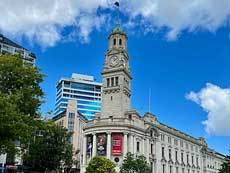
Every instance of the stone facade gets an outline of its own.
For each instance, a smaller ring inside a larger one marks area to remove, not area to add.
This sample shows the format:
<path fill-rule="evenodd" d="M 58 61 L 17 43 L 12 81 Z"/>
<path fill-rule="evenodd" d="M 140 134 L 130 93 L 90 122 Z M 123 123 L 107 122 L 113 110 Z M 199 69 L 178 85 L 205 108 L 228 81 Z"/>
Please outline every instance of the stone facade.
<path fill-rule="evenodd" d="M 64 127 L 73 133 L 72 138 L 71 136 L 70 140 L 73 145 L 73 153 L 74 159 L 77 159 L 81 164 L 82 160 L 81 157 L 83 153 L 82 154 L 83 142 L 83 129 L 87 120 L 86 120 L 84 116 L 79 113 L 76 106 L 77 104 L 76 100 L 69 100 L 68 103 L 66 111 L 63 112 L 52 118 L 55 123 L 59 126 L 63 126 Z"/>
<path fill-rule="evenodd" d="M 131 94 L 130 85 L 132 79 L 129 66 L 129 57 L 127 51 L 127 36 L 118 25 L 111 33 L 109 36 L 109 47 L 106 56 L 104 66 L 102 73 L 103 78 L 102 97 L 102 109 L 101 113 L 96 114 L 95 119 L 87 122 L 84 129 L 83 152 L 83 161 L 81 167 L 81 172 L 84 173 L 87 166 L 91 158 L 97 155 L 102 155 L 110 159 L 116 163 L 116 169 L 118 172 L 123 159 L 127 152 L 130 152 L 136 154 L 144 154 L 148 162 L 151 166 L 153 173 L 217 173 L 224 158 L 224 156 L 209 149 L 207 144 L 203 138 L 195 138 L 166 125 L 158 121 L 155 115 L 147 112 L 143 117 L 135 110 L 130 109 L 130 98 Z"/>

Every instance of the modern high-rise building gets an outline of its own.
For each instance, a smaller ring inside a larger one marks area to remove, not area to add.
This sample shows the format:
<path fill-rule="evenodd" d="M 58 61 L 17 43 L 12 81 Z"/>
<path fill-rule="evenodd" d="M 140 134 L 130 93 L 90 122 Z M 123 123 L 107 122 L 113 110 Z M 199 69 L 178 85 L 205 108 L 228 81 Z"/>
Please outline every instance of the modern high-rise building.
<path fill-rule="evenodd" d="M 56 96 L 55 113 L 53 114 L 57 115 L 66 110 L 67 106 L 68 100 L 76 100 L 77 102 L 77 107 L 78 111 L 82 114 L 88 119 L 91 119 L 96 115 L 94 114 L 101 111 L 101 89 L 102 83 L 96 82 L 93 76 L 78 74 L 73 73 L 71 78 L 61 78 L 58 82 L 56 86 Z"/>
<path fill-rule="evenodd" d="M 36 57 L 34 53 L 31 52 L 25 48 L 19 45 L 11 40 L 0 34 L 0 53 L 18 54 L 20 54 L 24 62 L 29 63 L 27 64 L 35 65 L 35 61 Z"/>

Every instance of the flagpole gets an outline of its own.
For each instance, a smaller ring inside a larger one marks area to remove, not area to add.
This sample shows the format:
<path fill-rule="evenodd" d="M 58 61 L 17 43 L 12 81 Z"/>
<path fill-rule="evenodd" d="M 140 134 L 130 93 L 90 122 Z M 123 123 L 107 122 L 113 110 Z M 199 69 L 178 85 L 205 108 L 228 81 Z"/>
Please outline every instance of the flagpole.
<path fill-rule="evenodd" d="M 149 88 L 149 113 L 151 110 L 151 88 Z"/>
<path fill-rule="evenodd" d="M 117 24 L 120 24 L 120 20 L 118 19 L 120 19 L 119 8 L 120 5 L 118 1 L 117 1 L 113 4 L 115 5 L 117 9 L 116 8 L 117 12 Z"/>

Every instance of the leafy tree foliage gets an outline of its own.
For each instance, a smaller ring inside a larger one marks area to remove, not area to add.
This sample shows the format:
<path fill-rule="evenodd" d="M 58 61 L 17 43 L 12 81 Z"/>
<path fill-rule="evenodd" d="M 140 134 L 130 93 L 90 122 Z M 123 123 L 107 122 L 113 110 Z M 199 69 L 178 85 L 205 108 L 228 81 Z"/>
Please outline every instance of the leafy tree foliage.
<path fill-rule="evenodd" d="M 16 140 L 18 140 L 22 143 L 27 144 L 33 135 L 37 123 L 34 119 L 39 117 L 38 110 L 42 102 L 43 93 L 39 85 L 43 80 L 43 76 L 40 72 L 38 68 L 34 67 L 24 64 L 20 56 L 14 55 L 4 54 L 6 55 L 0 54 L 0 153 L 8 153 L 13 151 L 15 147 L 14 145 Z"/>
<path fill-rule="evenodd" d="M 230 155 L 228 156 L 226 156 L 225 161 L 226 162 L 222 162 L 224 163 L 220 166 L 222 167 L 220 171 L 219 169 L 219 173 L 230 173 Z"/>
<path fill-rule="evenodd" d="M 24 154 L 25 163 L 35 170 L 41 171 L 58 169 L 62 164 L 68 166 L 72 166 L 72 146 L 69 141 L 71 135 L 67 130 L 57 126 L 52 122 L 45 122 L 41 120 L 41 116 L 39 115 L 38 110 L 42 102 L 43 93 L 39 85 L 43 80 L 43 76 L 38 68 L 24 63 L 23 62 L 21 57 L 16 55 L 0 54 L 0 153 L 7 153 L 8 157 L 13 158 L 16 152 L 15 141 L 20 142 L 21 146 L 21 151 L 19 152 Z"/>
<path fill-rule="evenodd" d="M 137 155 L 135 156 L 134 154 L 128 153 L 127 154 L 120 168 L 120 172 L 123 173 L 151 173 L 151 169 L 149 165 L 146 160 L 145 156 L 141 155 Z"/>
<path fill-rule="evenodd" d="M 58 126 L 52 122 L 45 122 L 43 127 L 44 128 L 39 130 L 37 134 L 34 138 L 29 147 L 28 151 L 24 157 L 24 163 L 35 171 L 40 171 L 42 172 L 52 170 L 57 170 L 63 166 L 67 167 L 71 167 L 72 165 L 72 145 L 69 140 L 72 134 L 66 129 Z"/>
<path fill-rule="evenodd" d="M 88 167 L 86 169 L 86 173 L 116 173 L 115 168 L 115 163 L 108 159 L 104 157 L 98 156 L 97 156 L 92 159 L 91 160 L 89 163 Z"/>

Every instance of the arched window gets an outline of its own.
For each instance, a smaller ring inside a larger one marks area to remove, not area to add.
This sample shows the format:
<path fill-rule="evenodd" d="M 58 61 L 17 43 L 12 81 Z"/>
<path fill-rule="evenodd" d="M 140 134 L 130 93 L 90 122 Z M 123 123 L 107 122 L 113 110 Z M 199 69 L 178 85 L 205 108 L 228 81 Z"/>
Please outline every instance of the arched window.
<path fill-rule="evenodd" d="M 122 45 L 122 39 L 119 39 L 119 45 Z"/>
<path fill-rule="evenodd" d="M 113 45 L 116 45 L 116 39 L 114 37 L 113 41 Z"/>
<path fill-rule="evenodd" d="M 153 130 L 150 130 L 150 137 L 153 137 Z"/>

